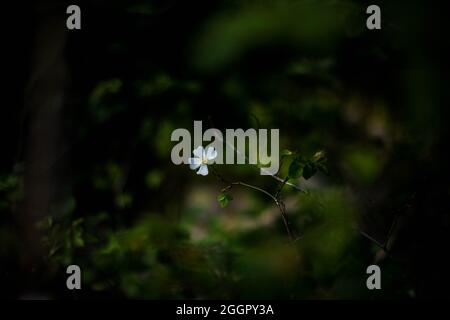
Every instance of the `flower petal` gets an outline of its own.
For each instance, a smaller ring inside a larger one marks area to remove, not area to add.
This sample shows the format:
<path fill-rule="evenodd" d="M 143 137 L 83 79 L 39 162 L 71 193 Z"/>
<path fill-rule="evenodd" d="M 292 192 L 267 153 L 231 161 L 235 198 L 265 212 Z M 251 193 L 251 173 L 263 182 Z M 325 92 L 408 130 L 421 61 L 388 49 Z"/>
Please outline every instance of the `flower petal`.
<path fill-rule="evenodd" d="M 204 151 L 203 147 L 201 146 L 199 146 L 193 150 L 193 153 L 195 157 L 202 159 Z"/>
<path fill-rule="evenodd" d="M 190 169 L 195 170 L 199 167 L 200 167 L 201 163 L 201 159 L 199 158 L 188 158 L 188 162 L 190 166 Z"/>
<path fill-rule="evenodd" d="M 206 156 L 208 160 L 214 160 L 217 156 L 218 153 L 217 152 L 214 147 L 208 147 L 206 152 Z"/>
<path fill-rule="evenodd" d="M 207 165 L 201 165 L 199 171 L 198 169 L 197 174 L 205 176 L 208 175 L 208 170 Z"/>

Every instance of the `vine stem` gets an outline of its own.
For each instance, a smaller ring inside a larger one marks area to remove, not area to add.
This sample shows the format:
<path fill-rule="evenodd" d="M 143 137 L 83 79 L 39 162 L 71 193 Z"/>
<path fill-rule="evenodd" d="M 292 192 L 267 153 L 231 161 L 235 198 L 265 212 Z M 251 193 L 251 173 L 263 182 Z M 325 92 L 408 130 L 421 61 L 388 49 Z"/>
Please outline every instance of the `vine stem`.
<path fill-rule="evenodd" d="M 291 187 L 300 192 L 307 194 L 307 191 L 301 188 L 294 184 L 289 182 L 286 180 L 279 177 L 275 175 L 269 175 L 273 178 L 278 181 L 283 183 L 283 187 L 285 185 L 287 185 Z"/>
<path fill-rule="evenodd" d="M 285 205 L 280 199 L 281 192 L 283 188 L 288 182 L 288 178 L 283 179 L 279 178 L 282 183 L 277 191 L 275 195 L 273 195 L 269 192 L 259 187 L 240 181 L 231 182 L 227 180 L 218 172 L 214 166 L 211 166 L 212 171 L 215 176 L 222 182 L 228 186 L 222 188 L 221 193 L 230 190 L 234 185 L 243 186 L 260 192 L 268 196 L 274 201 L 278 208 L 281 214 L 285 228 L 288 234 L 289 239 L 291 243 L 294 243 L 296 240 L 286 213 Z"/>
<path fill-rule="evenodd" d="M 278 205 L 279 201 L 278 203 L 277 197 L 276 199 L 272 194 L 265 190 L 256 186 L 245 183 L 241 181 L 237 181 L 235 182 L 231 182 L 230 185 L 238 185 L 247 187 L 261 192 L 267 195 L 268 196 Z"/>
<path fill-rule="evenodd" d="M 272 199 L 274 201 L 278 208 L 281 214 L 281 216 L 283 220 L 284 225 L 291 243 L 295 243 L 295 239 L 294 234 L 291 228 L 290 223 L 287 216 L 284 203 L 277 197 L 273 195 L 269 192 L 263 189 L 253 185 L 241 181 L 237 181 L 235 182 L 231 182 L 227 184 L 229 185 L 222 189 L 222 192 L 226 191 L 231 189 L 233 185 L 243 186 L 260 192 L 266 195 Z"/>

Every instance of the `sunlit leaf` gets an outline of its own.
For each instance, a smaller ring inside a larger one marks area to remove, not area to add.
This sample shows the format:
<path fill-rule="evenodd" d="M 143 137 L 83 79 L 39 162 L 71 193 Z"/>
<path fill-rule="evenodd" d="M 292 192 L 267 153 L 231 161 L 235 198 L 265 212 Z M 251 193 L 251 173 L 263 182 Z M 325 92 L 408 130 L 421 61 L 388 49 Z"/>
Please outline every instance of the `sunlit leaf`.
<path fill-rule="evenodd" d="M 217 199 L 221 207 L 224 208 L 227 206 L 228 206 L 229 202 L 232 200 L 232 196 L 227 192 L 223 192 L 218 195 Z"/>

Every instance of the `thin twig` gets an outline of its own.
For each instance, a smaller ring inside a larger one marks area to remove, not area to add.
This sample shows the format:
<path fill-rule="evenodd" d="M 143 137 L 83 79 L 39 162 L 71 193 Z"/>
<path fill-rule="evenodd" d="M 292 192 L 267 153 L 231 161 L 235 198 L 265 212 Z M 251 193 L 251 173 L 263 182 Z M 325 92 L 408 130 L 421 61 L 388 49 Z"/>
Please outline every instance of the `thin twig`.
<path fill-rule="evenodd" d="M 282 182 L 280 185 L 280 186 L 276 193 L 275 197 L 276 197 L 278 200 L 280 196 L 283 188 L 285 186 L 289 179 L 288 175 Z"/>
<path fill-rule="evenodd" d="M 272 195 L 272 194 L 265 190 L 261 188 L 239 181 L 235 181 L 237 182 L 232 182 L 231 185 L 238 185 L 243 186 L 254 189 L 255 190 L 259 191 L 265 194 L 271 198 L 277 205 L 279 204 L 278 199 Z"/>
<path fill-rule="evenodd" d="M 380 248 L 386 251 L 387 251 L 384 244 L 383 244 L 374 238 L 364 231 L 359 228 L 356 228 L 356 229 L 361 235 L 365 237 L 376 245 Z"/>
<path fill-rule="evenodd" d="M 386 244 L 386 241 L 384 244 L 380 242 L 370 235 L 364 231 L 359 228 L 356 228 L 357 231 L 363 236 L 369 240 L 382 250 L 386 255 L 392 259 L 394 259 L 394 257 L 389 249 Z"/>
<path fill-rule="evenodd" d="M 286 213 L 286 209 L 284 204 L 285 203 L 281 201 L 276 197 L 269 192 L 263 189 L 253 185 L 245 183 L 241 181 L 235 181 L 237 182 L 232 182 L 230 183 L 220 191 L 224 192 L 229 190 L 233 187 L 231 186 L 237 185 L 247 187 L 258 191 L 265 194 L 273 200 L 277 206 L 281 214 L 282 219 L 287 232 L 291 243 L 294 243 L 296 240 Z"/>

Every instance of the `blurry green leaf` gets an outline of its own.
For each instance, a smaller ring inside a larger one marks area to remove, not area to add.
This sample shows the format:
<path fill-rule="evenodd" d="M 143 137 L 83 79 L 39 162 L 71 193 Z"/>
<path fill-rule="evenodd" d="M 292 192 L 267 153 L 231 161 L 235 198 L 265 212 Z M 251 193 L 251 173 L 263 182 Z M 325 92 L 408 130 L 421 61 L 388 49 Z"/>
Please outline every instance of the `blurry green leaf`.
<path fill-rule="evenodd" d="M 76 247 L 83 247 L 84 245 L 84 241 L 82 235 L 82 230 L 80 229 L 74 232 L 73 240 L 75 248 Z"/>
<path fill-rule="evenodd" d="M 339 272 L 341 267 L 346 263 L 343 259 L 355 234 L 352 230 L 353 223 L 356 213 L 355 209 L 350 200 L 351 196 L 340 188 L 325 188 L 319 191 L 312 190 L 309 196 L 303 198 L 304 203 L 303 214 L 310 217 L 305 222 L 305 237 L 298 244 L 307 262 L 311 267 L 312 273 L 316 279 L 328 279 Z"/>
<path fill-rule="evenodd" d="M 121 80 L 117 78 L 113 78 L 113 79 L 106 80 L 99 83 L 95 88 L 91 94 L 89 101 L 90 105 L 96 105 L 100 103 L 106 96 L 117 93 L 119 92 L 122 86 L 122 82 Z"/>
<path fill-rule="evenodd" d="M 106 166 L 106 169 L 108 173 L 109 178 L 113 186 L 117 188 L 121 186 L 123 179 L 124 174 L 122 169 L 119 164 L 118 164 L 114 162 L 108 162 Z"/>
<path fill-rule="evenodd" d="M 111 234 L 108 242 L 105 247 L 101 248 L 100 250 L 100 254 L 110 255 L 109 254 L 122 250 L 121 249 L 121 245 L 117 238 L 115 234 Z"/>
<path fill-rule="evenodd" d="M 84 219 L 82 218 L 81 218 L 74 220 L 72 223 L 72 227 L 75 228 L 81 225 L 82 224 Z"/>
<path fill-rule="evenodd" d="M 259 119 L 255 114 L 251 113 L 250 112 L 250 116 L 255 120 L 256 124 L 256 128 L 258 131 L 261 127 L 261 124 Z"/>
<path fill-rule="evenodd" d="M 312 177 L 317 171 L 317 170 L 313 164 L 309 163 L 308 164 L 307 163 L 303 169 L 303 177 L 306 179 L 308 179 Z"/>
<path fill-rule="evenodd" d="M 208 23 L 204 33 L 200 37 L 194 49 L 193 63 L 199 68 L 206 71 L 217 71 L 237 61 L 256 48 L 272 45 L 294 44 L 299 48 L 310 51 L 327 50 L 334 48 L 339 41 L 345 36 L 345 31 L 349 25 L 354 26 L 356 22 L 354 14 L 358 8 L 348 3 L 344 6 L 338 1 L 281 1 L 255 1 L 258 6 L 245 5 L 240 10 L 228 15 L 223 15 L 218 18 L 211 19 Z"/>
<path fill-rule="evenodd" d="M 97 167 L 98 173 L 93 176 L 93 184 L 96 189 L 104 191 L 105 190 L 115 189 L 116 190 L 120 189 L 122 185 L 124 177 L 124 173 L 120 165 L 115 162 L 110 161 L 105 164 L 107 165 Z"/>
<path fill-rule="evenodd" d="M 283 157 L 290 156 L 294 154 L 295 153 L 287 149 L 285 149 L 281 151 L 281 157 Z"/>
<path fill-rule="evenodd" d="M 134 13 L 146 15 L 151 15 L 157 12 L 157 8 L 155 8 L 152 4 L 146 3 L 139 3 L 130 6 L 127 11 L 131 13 Z"/>
<path fill-rule="evenodd" d="M 324 151 L 319 151 L 314 154 L 311 158 L 307 160 L 301 156 L 297 156 L 292 162 L 289 167 L 289 177 L 295 179 L 301 176 L 306 179 L 310 178 L 317 173 L 318 170 L 328 175 L 328 169 L 326 165 L 326 159 Z M 282 154 L 289 154 L 293 152 L 287 150 L 282 152 Z"/>
<path fill-rule="evenodd" d="M 19 181 L 18 176 L 14 175 L 10 175 L 5 178 L 0 179 L 0 191 L 4 191 L 6 190 L 15 188 L 18 185 Z"/>
<path fill-rule="evenodd" d="M 52 257 L 60 248 L 60 246 L 55 246 L 51 247 L 51 248 L 49 252 L 48 257 Z"/>
<path fill-rule="evenodd" d="M 152 136 L 154 127 L 154 123 L 152 119 L 148 118 L 146 118 L 142 120 L 142 123 L 140 129 L 140 138 L 145 141 L 146 140 L 148 141 Z"/>
<path fill-rule="evenodd" d="M 83 237 L 83 232 L 82 225 L 84 220 L 83 218 L 79 218 L 79 219 L 74 220 L 71 225 L 73 247 L 83 247 L 85 243 Z"/>
<path fill-rule="evenodd" d="M 97 282 L 92 285 L 92 289 L 95 291 L 101 291 L 105 290 L 111 286 L 111 284 L 109 282 L 105 281 L 103 282 Z"/>
<path fill-rule="evenodd" d="M 144 97 L 154 96 L 162 94 L 166 92 L 175 85 L 175 80 L 171 78 L 168 74 L 162 73 L 150 79 L 146 80 L 142 80 L 137 83 L 137 92 L 139 96 Z"/>
<path fill-rule="evenodd" d="M 117 78 L 106 80 L 99 83 L 93 90 L 89 98 L 89 105 L 90 111 L 92 115 L 95 120 L 101 123 L 110 120 L 113 116 L 117 114 L 123 110 L 124 106 L 116 101 L 117 95 L 121 90 L 123 84 L 121 80 Z"/>
<path fill-rule="evenodd" d="M 172 122 L 168 121 L 163 121 L 159 126 L 156 134 L 153 139 L 154 145 L 159 156 L 164 157 L 169 153 L 171 152 L 172 146 L 170 139 L 169 139 L 174 129 L 176 128 Z"/>
<path fill-rule="evenodd" d="M 317 165 L 317 169 L 321 172 L 327 175 L 329 175 L 330 174 L 327 166 L 325 163 L 321 163 Z"/>
<path fill-rule="evenodd" d="M 373 183 L 380 173 L 382 169 L 382 165 L 383 163 L 374 149 L 362 148 L 356 149 L 347 152 L 345 159 L 345 165 L 347 169 L 354 179 L 359 183 L 367 185 Z"/>
<path fill-rule="evenodd" d="M 116 205 L 120 208 L 122 209 L 127 208 L 131 206 L 133 202 L 133 198 L 131 194 L 127 193 L 120 193 L 116 198 Z"/>
<path fill-rule="evenodd" d="M 148 188 L 153 189 L 153 188 L 157 188 L 161 183 L 163 179 L 163 174 L 160 170 L 156 170 L 156 169 L 148 172 L 145 178 L 145 182 Z"/>
<path fill-rule="evenodd" d="M 188 81 L 184 83 L 183 82 L 182 86 L 187 92 L 194 93 L 199 93 L 202 89 L 201 83 L 196 82 L 192 81 Z"/>
<path fill-rule="evenodd" d="M 311 160 L 315 163 L 317 164 L 326 161 L 325 152 L 323 151 L 317 151 L 313 156 Z"/>
<path fill-rule="evenodd" d="M 66 216 L 70 215 L 71 213 L 75 211 L 76 205 L 76 201 L 74 197 L 69 197 L 64 203 L 60 210 L 61 214 L 61 215 Z"/>
<path fill-rule="evenodd" d="M 296 157 L 290 165 L 289 168 L 289 177 L 293 179 L 299 178 L 303 173 L 303 172 L 305 165 L 305 160 L 302 158 L 304 157 L 298 156 L 300 157 Z"/>
<path fill-rule="evenodd" d="M 232 196 L 227 192 L 223 192 L 218 195 L 217 199 L 221 207 L 224 208 L 227 206 L 232 199 Z"/>

